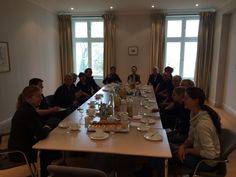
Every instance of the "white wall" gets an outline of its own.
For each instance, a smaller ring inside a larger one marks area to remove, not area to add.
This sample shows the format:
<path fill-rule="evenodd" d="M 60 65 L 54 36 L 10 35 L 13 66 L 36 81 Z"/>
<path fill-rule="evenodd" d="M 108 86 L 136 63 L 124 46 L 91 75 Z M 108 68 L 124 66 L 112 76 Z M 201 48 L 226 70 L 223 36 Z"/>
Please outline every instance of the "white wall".
<path fill-rule="evenodd" d="M 236 45 L 236 9 L 233 13 L 232 11 L 231 20 L 229 34 L 228 51 L 228 55 L 226 68 L 225 79 L 225 84 L 224 92 L 223 105 L 228 111 L 232 113 L 236 116 L 236 73 L 236 57 L 235 59 L 236 53 L 235 47 Z"/>
<path fill-rule="evenodd" d="M 210 101 L 218 106 L 222 106 L 230 113 L 236 117 L 236 91 L 235 93 L 236 87 L 236 59 L 235 61 L 236 52 L 235 48 L 236 42 L 236 1 L 231 1 L 229 4 L 218 11 L 217 14 L 215 29 L 214 50 L 213 59 L 212 78 L 211 82 L 210 95 Z"/>
<path fill-rule="evenodd" d="M 59 45 L 58 38 L 58 24 L 56 15 L 29 3 L 24 0 L 1 0 L 0 11 L 0 41 L 5 41 L 9 43 L 10 62 L 11 68 L 10 72 L 0 73 L 0 123 L 13 115 L 15 111 L 16 102 L 18 95 L 28 83 L 29 79 L 33 77 L 38 77 L 44 79 L 44 95 L 52 94 L 59 84 L 61 80 L 60 75 Z"/>
<path fill-rule="evenodd" d="M 117 15 L 116 18 L 116 60 L 117 72 L 120 76 L 124 84 L 127 82 L 127 77 L 131 72 L 131 66 L 136 65 L 138 69 L 137 73 L 140 74 L 142 83 L 147 83 L 147 81 L 149 74 L 150 47 L 151 18 L 149 14 L 145 14 L 141 15 Z M 138 46 L 138 56 L 128 56 L 128 46 Z"/>

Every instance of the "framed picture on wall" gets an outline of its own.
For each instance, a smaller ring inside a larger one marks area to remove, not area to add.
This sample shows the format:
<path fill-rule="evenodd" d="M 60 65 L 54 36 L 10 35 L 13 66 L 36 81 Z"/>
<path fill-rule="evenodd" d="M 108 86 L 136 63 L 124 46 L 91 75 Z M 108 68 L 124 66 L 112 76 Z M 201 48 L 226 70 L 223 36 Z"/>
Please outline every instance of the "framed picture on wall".
<path fill-rule="evenodd" d="M 138 47 L 136 46 L 128 46 L 128 55 L 133 56 L 137 56 L 138 54 Z"/>
<path fill-rule="evenodd" d="M 6 72 L 10 71 L 10 62 L 9 53 L 8 42 L 1 42 L 0 40 L 0 72 Z"/>

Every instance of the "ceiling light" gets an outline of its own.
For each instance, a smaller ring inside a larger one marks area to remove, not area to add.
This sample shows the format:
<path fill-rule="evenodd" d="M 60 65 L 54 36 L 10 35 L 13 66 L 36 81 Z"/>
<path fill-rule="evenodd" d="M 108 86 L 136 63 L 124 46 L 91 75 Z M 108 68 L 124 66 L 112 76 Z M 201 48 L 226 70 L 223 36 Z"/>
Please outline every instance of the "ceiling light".
<path fill-rule="evenodd" d="M 113 8 L 113 6 L 110 6 L 111 11 Z"/>
<path fill-rule="evenodd" d="M 74 9 L 72 6 L 71 8 L 72 12 Z"/>
<path fill-rule="evenodd" d="M 198 7 L 199 5 L 200 4 L 196 3 L 195 6 Z"/>
<path fill-rule="evenodd" d="M 155 5 L 150 6 L 153 8 L 155 8 Z"/>

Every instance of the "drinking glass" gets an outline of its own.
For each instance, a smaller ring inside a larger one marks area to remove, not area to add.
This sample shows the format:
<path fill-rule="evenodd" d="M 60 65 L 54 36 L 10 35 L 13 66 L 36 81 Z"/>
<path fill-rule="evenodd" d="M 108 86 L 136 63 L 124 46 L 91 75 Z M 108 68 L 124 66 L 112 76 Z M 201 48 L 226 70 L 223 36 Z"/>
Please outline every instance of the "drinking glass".
<path fill-rule="evenodd" d="M 80 115 L 80 124 L 83 125 L 84 124 L 83 119 L 83 114 L 84 110 L 83 109 L 79 109 Z"/>

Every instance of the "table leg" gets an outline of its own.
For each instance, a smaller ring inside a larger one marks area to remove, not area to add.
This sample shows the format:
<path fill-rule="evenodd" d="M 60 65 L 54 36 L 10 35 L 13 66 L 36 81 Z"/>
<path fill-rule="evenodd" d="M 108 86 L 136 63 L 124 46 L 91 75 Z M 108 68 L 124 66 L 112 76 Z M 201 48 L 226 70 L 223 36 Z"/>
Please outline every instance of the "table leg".
<path fill-rule="evenodd" d="M 168 177 L 168 159 L 163 160 L 166 162 L 164 162 L 165 164 L 165 177 Z"/>
<path fill-rule="evenodd" d="M 166 159 L 168 158 L 164 159 L 164 167 L 165 173 L 165 177 L 168 177 L 168 159 Z"/>
<path fill-rule="evenodd" d="M 40 177 L 41 177 L 41 173 L 40 160 L 40 152 L 38 149 L 37 156 L 37 160 L 36 164 L 37 176 Z"/>

